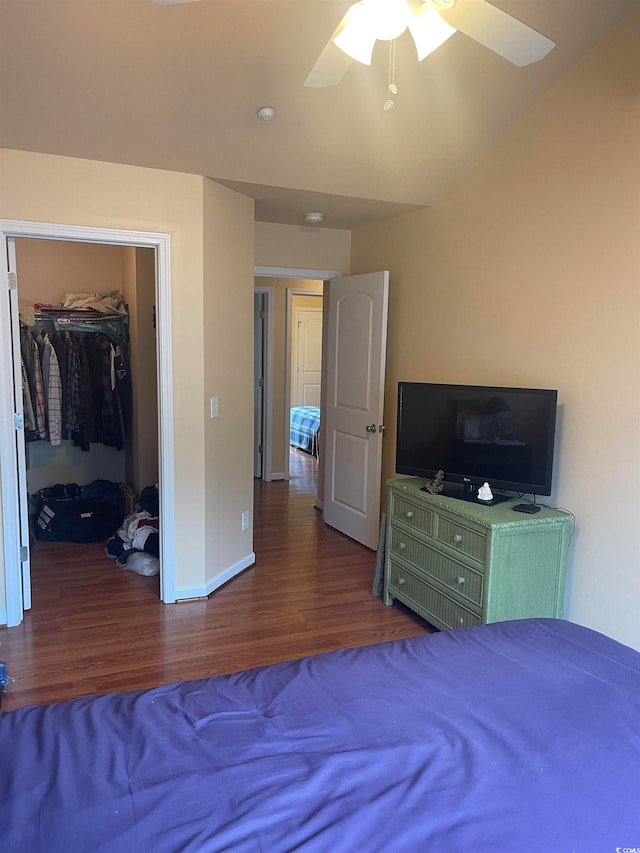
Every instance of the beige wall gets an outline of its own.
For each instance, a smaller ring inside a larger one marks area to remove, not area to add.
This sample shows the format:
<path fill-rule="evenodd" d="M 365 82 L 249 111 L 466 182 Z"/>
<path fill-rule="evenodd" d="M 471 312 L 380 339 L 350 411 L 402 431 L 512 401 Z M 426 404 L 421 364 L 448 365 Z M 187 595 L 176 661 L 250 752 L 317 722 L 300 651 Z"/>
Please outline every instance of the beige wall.
<path fill-rule="evenodd" d="M 16 256 L 19 284 L 19 298 L 34 302 L 49 303 L 53 305 L 61 305 L 67 292 L 100 292 L 122 288 L 122 248 L 108 245 L 24 238 L 17 238 L 16 243 Z"/>
<path fill-rule="evenodd" d="M 253 201 L 206 179 L 204 189 L 205 242 L 204 247 L 204 383 L 206 403 L 204 417 L 205 439 L 205 522 L 206 584 L 217 584 L 216 578 L 226 578 L 225 570 L 246 560 L 253 547 L 253 299 Z M 218 396 L 218 418 L 210 418 L 210 399 Z M 249 511 L 249 529 L 241 531 L 241 517 L 244 511 Z"/>
<path fill-rule="evenodd" d="M 324 229 L 259 222 L 255 222 L 255 266 L 283 267 L 302 270 L 329 270 L 340 271 L 345 274 L 349 272 L 351 231 L 336 229 Z"/>
<path fill-rule="evenodd" d="M 560 407 L 556 447 L 555 488 L 549 502 L 574 512 L 578 523 L 571 547 L 565 616 L 640 648 L 640 246 L 640 132 L 638 92 L 638 14 L 630 19 L 564 78 L 488 156 L 433 208 L 353 233 L 352 273 L 385 268 L 391 270 L 386 397 L 385 475 L 394 472 L 396 381 L 414 380 L 558 388 Z"/>
<path fill-rule="evenodd" d="M 210 187 L 203 177 L 164 171 L 3 149 L 0 153 L 0 216 L 4 218 L 167 233 L 171 236 L 173 371 L 174 416 L 173 421 L 175 497 L 175 562 L 177 591 L 202 589 L 205 583 L 205 521 L 210 515 L 205 487 L 205 409 L 210 391 L 204 387 L 204 226 L 209 236 L 218 219 L 223 223 L 228 213 L 235 223 L 233 238 L 251 248 L 253 239 L 253 223 L 236 221 L 234 194 L 227 190 L 214 206 L 209 201 Z M 233 447 L 227 446 L 227 433 L 207 452 L 207 460 L 245 453 L 251 461 L 252 443 L 241 433 L 234 433 Z M 244 506 L 248 495 L 236 496 L 242 471 L 232 474 L 225 467 L 216 488 Z M 235 305 L 230 312 L 226 298 L 216 323 L 235 329 L 243 324 L 242 309 Z M 235 365 L 227 362 L 228 382 L 233 382 Z M 225 260 L 226 246 L 220 246 L 219 263 Z M 252 479 L 250 475 L 244 491 L 251 494 Z M 235 411 L 232 404 L 229 410 L 229 420 L 234 423 Z M 247 328 L 251 328 L 252 306 L 246 318 Z M 246 287 L 251 292 L 251 274 Z M 207 433 L 206 442 L 214 438 Z M 208 274 L 207 287 L 212 285 Z"/>
<path fill-rule="evenodd" d="M 322 294 L 323 282 L 314 280 L 279 278 L 255 278 L 255 284 L 273 288 L 274 296 L 273 303 L 273 373 L 271 405 L 272 409 L 272 472 L 276 478 L 282 477 L 285 469 L 285 447 L 288 447 L 288 403 L 286 399 L 286 351 L 287 335 L 286 324 L 287 290 L 305 291 Z"/>

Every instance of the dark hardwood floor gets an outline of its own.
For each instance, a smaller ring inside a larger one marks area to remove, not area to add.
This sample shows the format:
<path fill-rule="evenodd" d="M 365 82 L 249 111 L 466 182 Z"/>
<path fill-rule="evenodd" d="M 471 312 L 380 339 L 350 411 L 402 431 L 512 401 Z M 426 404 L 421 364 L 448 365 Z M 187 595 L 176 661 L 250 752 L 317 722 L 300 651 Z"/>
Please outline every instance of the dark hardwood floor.
<path fill-rule="evenodd" d="M 302 452 L 292 452 L 290 482 L 255 482 L 254 533 L 255 564 L 206 599 L 164 606 L 159 600 L 159 579 L 143 577 L 122 569 L 104 554 L 104 544 L 36 543 L 32 553 L 32 609 L 18 628 L 0 628 L 0 660 L 6 661 L 8 674 L 15 680 L 3 697 L 3 712 L 30 704 L 49 703 L 82 695 L 151 687 L 177 680 L 201 678 L 331 650 L 417 635 L 430 630 L 422 620 L 400 605 L 385 607 L 380 599 L 370 596 L 376 554 L 322 523 L 320 513 L 314 508 L 316 461 Z"/>

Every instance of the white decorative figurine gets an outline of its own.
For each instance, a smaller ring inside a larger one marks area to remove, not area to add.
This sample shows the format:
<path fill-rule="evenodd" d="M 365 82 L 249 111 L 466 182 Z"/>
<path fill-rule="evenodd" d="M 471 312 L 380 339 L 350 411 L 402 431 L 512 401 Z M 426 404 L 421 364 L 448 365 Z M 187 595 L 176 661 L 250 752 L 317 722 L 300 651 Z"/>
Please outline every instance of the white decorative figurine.
<path fill-rule="evenodd" d="M 478 490 L 478 499 L 482 501 L 489 501 L 493 500 L 493 495 L 489 485 L 486 481 Z"/>

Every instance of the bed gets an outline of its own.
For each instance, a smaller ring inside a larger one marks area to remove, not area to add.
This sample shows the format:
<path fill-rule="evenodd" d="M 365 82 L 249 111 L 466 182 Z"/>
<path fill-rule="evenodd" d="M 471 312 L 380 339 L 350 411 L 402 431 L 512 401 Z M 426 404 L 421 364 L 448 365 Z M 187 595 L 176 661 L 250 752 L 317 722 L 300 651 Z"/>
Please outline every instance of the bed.
<path fill-rule="evenodd" d="M 317 457 L 319 448 L 320 410 L 318 407 L 308 406 L 299 406 L 291 408 L 290 413 L 290 445 L 303 450 Z"/>
<path fill-rule="evenodd" d="M 35 706 L 5 713 L 0 719 L 0 831 L 4 850 L 55 851 L 261 851 L 265 853 L 354 851 L 530 853 L 605 853 L 640 844 L 640 654 L 600 634 L 561 620 L 536 619 L 499 623 L 331 653 L 199 681 L 177 683 L 151 690 L 77 699 L 45 707 Z"/>

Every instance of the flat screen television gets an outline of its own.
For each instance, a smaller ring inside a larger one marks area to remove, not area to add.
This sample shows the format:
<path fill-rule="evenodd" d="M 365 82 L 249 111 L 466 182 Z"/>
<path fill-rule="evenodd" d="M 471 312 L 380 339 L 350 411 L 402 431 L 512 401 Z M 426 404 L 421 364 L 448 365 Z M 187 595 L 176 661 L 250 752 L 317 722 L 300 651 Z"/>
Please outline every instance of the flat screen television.
<path fill-rule="evenodd" d="M 492 489 L 535 495 L 551 494 L 557 401 L 557 390 L 399 382 L 398 395 L 396 451 L 396 473 L 432 479 L 440 469 L 444 472 L 444 493 L 468 500 L 477 500 L 477 488 L 487 481 Z M 494 493 L 494 503 L 506 499 Z"/>

